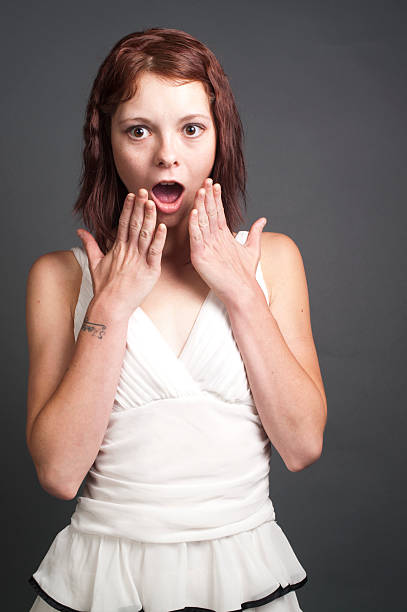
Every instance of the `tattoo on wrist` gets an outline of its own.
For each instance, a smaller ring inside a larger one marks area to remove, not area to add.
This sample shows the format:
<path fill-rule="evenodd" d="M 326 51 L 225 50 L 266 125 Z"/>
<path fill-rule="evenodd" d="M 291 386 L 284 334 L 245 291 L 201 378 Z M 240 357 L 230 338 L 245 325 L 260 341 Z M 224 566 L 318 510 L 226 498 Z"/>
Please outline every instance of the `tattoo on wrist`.
<path fill-rule="evenodd" d="M 92 336 L 96 336 L 98 339 L 102 339 L 106 329 L 106 325 L 103 324 L 93 323 L 87 320 L 85 320 L 81 328 L 82 331 L 86 331 L 90 332 Z"/>

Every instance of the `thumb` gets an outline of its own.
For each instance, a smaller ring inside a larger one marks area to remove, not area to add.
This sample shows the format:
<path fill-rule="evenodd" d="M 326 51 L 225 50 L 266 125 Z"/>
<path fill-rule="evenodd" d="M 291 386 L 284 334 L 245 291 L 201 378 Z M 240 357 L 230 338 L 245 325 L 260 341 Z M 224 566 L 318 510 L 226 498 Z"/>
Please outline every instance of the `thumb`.
<path fill-rule="evenodd" d="M 104 256 L 97 243 L 93 236 L 87 231 L 83 229 L 76 230 L 76 232 L 82 242 L 88 258 L 89 264 L 90 269 L 93 270 Z"/>
<path fill-rule="evenodd" d="M 263 217 L 254 222 L 251 227 L 248 235 L 245 244 L 250 248 L 254 247 L 260 251 L 260 246 L 261 234 L 264 228 L 267 223 L 267 218 Z"/>

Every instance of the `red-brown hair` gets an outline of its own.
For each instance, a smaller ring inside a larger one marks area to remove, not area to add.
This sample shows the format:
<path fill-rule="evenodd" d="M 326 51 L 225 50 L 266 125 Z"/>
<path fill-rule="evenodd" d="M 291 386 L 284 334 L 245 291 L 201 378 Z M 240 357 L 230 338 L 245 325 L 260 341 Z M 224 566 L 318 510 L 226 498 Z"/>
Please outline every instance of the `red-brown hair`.
<path fill-rule="evenodd" d="M 241 212 L 238 197 L 242 198 L 246 211 L 246 172 L 242 146 L 243 128 L 228 79 L 215 55 L 202 43 L 187 33 L 176 29 L 152 28 L 125 36 L 116 43 L 101 65 L 94 81 L 87 105 L 85 123 L 83 129 L 84 140 L 83 161 L 79 195 L 73 209 L 93 234 L 102 252 L 106 254 L 110 245 L 114 242 L 121 210 L 128 191 L 117 173 L 112 152 L 110 134 L 110 120 L 118 105 L 132 98 L 137 90 L 138 80 L 145 71 L 179 82 L 201 81 L 205 89 L 214 119 L 217 136 L 216 156 L 210 177 L 222 186 L 222 199 L 227 223 L 230 230 L 235 232 L 244 219 Z"/>

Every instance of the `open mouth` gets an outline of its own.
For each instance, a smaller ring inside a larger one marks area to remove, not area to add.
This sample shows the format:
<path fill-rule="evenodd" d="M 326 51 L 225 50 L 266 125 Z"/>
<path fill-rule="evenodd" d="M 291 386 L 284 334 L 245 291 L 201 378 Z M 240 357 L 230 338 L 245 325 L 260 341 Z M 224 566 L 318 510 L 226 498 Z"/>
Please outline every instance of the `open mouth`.
<path fill-rule="evenodd" d="M 178 200 L 185 189 L 183 185 L 177 182 L 171 182 L 161 181 L 152 188 L 152 192 L 156 199 L 160 202 L 164 204 L 170 204 L 174 203 Z"/>

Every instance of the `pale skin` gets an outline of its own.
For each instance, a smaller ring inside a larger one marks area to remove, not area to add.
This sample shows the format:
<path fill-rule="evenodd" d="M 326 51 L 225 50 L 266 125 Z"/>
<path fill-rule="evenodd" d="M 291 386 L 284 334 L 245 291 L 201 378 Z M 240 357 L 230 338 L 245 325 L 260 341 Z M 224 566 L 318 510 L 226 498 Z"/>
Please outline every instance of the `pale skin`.
<path fill-rule="evenodd" d="M 119 105 L 111 119 L 111 139 L 113 156 L 118 174 L 129 191 L 127 202 L 135 198 L 134 224 L 141 224 L 145 212 L 149 232 L 156 231 L 160 234 L 162 223 L 165 224 L 159 280 L 142 300 L 142 307 L 157 323 L 157 327 L 164 330 L 163 335 L 179 354 L 188 334 L 184 331 L 191 328 L 201 304 L 210 287 L 222 299 L 228 296 L 229 290 L 238 291 L 239 283 L 254 275 L 260 249 L 259 245 L 250 247 L 250 235 L 245 249 L 236 241 L 227 226 L 223 211 L 216 242 L 212 242 L 210 255 L 207 231 L 205 248 L 198 242 L 192 210 L 196 209 L 202 226 L 204 198 L 220 197 L 221 185 L 212 186 L 212 180 L 208 178 L 215 160 L 216 150 L 216 129 L 207 95 L 201 82 L 175 83 L 148 72 L 141 77 L 137 91 L 131 99 Z M 151 189 L 159 181 L 169 177 L 181 182 L 186 188 L 182 205 L 175 213 L 167 214 L 160 211 L 151 199 Z M 96 260 L 103 256 L 90 234 L 85 233 L 86 242 L 94 249 Z M 263 227 L 265 222 L 264 217 L 256 222 L 254 229 Z M 230 282 L 230 288 L 224 285 L 225 275 Z M 195 130 L 192 135 L 186 133 L 192 126 Z M 220 258 L 221 252 L 226 252 L 227 257 Z M 188 122 L 181 120 L 187 116 L 191 117 Z M 191 250 L 191 236 L 195 247 Z M 211 271 L 211 279 L 205 269 Z"/>
<path fill-rule="evenodd" d="M 34 265 L 28 281 L 27 302 L 27 327 L 30 345 L 29 402 L 27 420 L 27 441 L 42 484 L 52 494 L 69 500 L 74 496 L 96 455 L 104 435 L 119 374 L 129 313 L 140 304 L 177 356 L 183 347 L 210 287 L 225 304 L 237 344 L 242 356 L 257 409 L 267 435 L 290 470 L 297 471 L 313 463 L 321 454 L 326 415 L 326 399 L 311 329 L 307 284 L 301 255 L 295 241 L 283 234 L 263 231 L 265 217 L 253 222 L 245 245 L 238 244 L 226 224 L 220 186 L 208 178 L 216 153 L 216 133 L 206 94 L 201 82 L 176 86 L 161 79 L 148 78 L 138 95 L 120 108 L 112 120 L 112 147 L 117 169 L 129 192 L 121 216 L 129 232 L 121 244 L 141 252 L 140 275 L 136 284 L 142 286 L 125 313 L 113 316 L 105 301 L 93 304 L 90 321 L 103 326 L 104 336 L 82 331 L 75 346 L 73 335 L 73 319 L 82 279 L 82 271 L 72 251 L 59 251 L 42 256 Z M 148 189 L 170 175 L 187 187 L 181 208 L 174 214 L 162 214 L 148 198 Z M 127 117 L 153 117 L 146 130 L 151 135 L 136 144 L 125 131 L 133 122 L 119 122 Z M 207 117 L 195 122 L 206 126 L 196 139 L 185 134 L 185 124 L 179 120 L 193 111 Z M 92 265 L 103 256 L 91 235 L 83 230 L 82 240 Z M 255 278 L 255 271 L 259 258 L 268 291 L 269 306 Z M 154 275 L 146 264 L 152 244 L 156 247 Z M 101 355 L 98 346 L 106 346 L 105 354 Z M 129 296 L 124 289 L 120 303 Z M 82 375 L 83 367 L 87 369 L 87 380 Z M 140 238 L 140 222 L 145 230 Z"/>
<path fill-rule="evenodd" d="M 141 77 L 136 94 L 129 100 L 119 105 L 111 120 L 111 141 L 114 160 L 117 171 L 129 193 L 134 193 L 143 203 L 147 197 L 155 215 L 155 224 L 165 223 L 166 235 L 162 258 L 162 275 L 184 272 L 183 266 L 189 259 L 188 221 L 198 189 L 203 187 L 205 179 L 210 176 L 216 154 L 216 129 L 207 95 L 201 82 L 178 84 L 148 73 Z M 179 210 L 169 215 L 155 208 L 151 194 L 152 187 L 158 182 L 170 177 L 186 186 L 183 202 Z M 193 115 L 187 120 L 181 119 Z"/>
<path fill-rule="evenodd" d="M 301 255 L 296 244 L 287 236 L 270 232 L 262 232 L 266 219 L 260 218 L 252 225 L 245 245 L 240 245 L 229 230 L 226 223 L 219 184 L 213 185 L 210 178 L 204 178 L 190 205 L 186 205 L 179 218 L 164 218 L 159 212 L 157 222 L 164 220 L 169 227 L 163 254 L 163 268 L 171 270 L 171 261 L 183 252 L 183 262 L 189 257 L 193 267 L 191 271 L 197 283 L 204 281 L 226 304 L 236 340 L 244 360 L 254 398 L 265 429 L 278 451 L 297 470 L 317 460 L 321 453 L 327 412 L 326 399 L 311 329 L 307 284 Z M 145 176 L 154 176 L 150 188 L 158 180 L 152 163 L 160 158 L 171 171 L 170 176 L 189 176 L 193 186 L 195 179 L 202 179 L 200 172 L 209 171 L 215 157 L 216 147 L 216 132 L 205 90 L 200 83 L 189 83 L 176 87 L 151 75 L 146 75 L 143 92 L 119 108 L 112 122 L 112 146 L 119 173 L 129 187 L 138 170 Z M 188 316 L 186 301 L 180 299 L 175 309 L 168 309 L 169 295 L 177 295 L 178 283 L 164 273 L 163 296 L 158 282 L 143 306 L 178 354 L 184 344 L 207 290 L 201 291 L 198 299 L 194 300 L 193 317 Z M 201 142 L 184 142 L 168 124 L 168 120 L 182 115 L 180 108 L 186 110 L 191 107 L 212 120 L 203 122 L 207 129 Z M 159 102 L 154 118 L 159 125 L 158 117 L 163 117 L 162 129 L 152 130 L 152 137 L 143 142 L 124 141 L 118 127 L 120 121 L 131 128 L 134 123 L 125 120 L 130 117 L 148 116 L 151 98 Z M 263 295 L 255 278 L 255 270 L 262 253 L 263 271 L 272 299 L 265 318 Z M 147 190 L 138 192 L 139 198 L 147 200 Z M 178 309 L 179 323 L 173 324 Z M 189 159 L 193 153 L 193 166 Z M 169 176 L 165 169 L 162 176 Z"/>
<path fill-rule="evenodd" d="M 301 256 L 297 246 L 287 235 L 270 233 L 261 241 L 264 218 L 254 222 L 244 245 L 239 244 L 227 227 L 221 196 L 221 186 L 206 178 L 204 188 L 197 190 L 194 207 L 189 216 L 189 237 L 191 262 L 198 273 L 226 305 L 234 336 L 243 359 L 257 410 L 269 439 L 292 471 L 298 471 L 313 463 L 321 454 L 327 412 L 325 395 L 311 329 L 307 285 Z M 265 251 L 262 268 L 266 279 L 274 278 L 272 303 L 268 305 L 254 274 L 262 247 Z M 186 342 L 192 323 L 186 333 L 184 322 L 181 345 Z M 162 330 L 161 335 L 166 339 L 166 333 Z M 178 355 L 180 348 L 173 351 Z"/>

